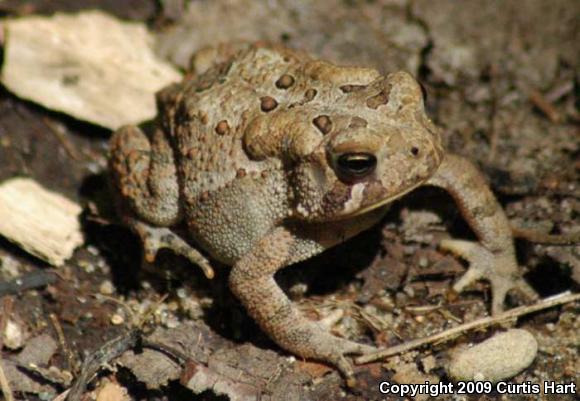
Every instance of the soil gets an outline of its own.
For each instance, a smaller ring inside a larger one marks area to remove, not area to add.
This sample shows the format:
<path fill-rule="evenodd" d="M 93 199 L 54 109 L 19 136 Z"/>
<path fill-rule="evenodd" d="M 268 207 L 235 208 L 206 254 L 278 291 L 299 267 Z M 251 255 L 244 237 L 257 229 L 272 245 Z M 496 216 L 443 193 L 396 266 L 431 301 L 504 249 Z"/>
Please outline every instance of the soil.
<path fill-rule="evenodd" d="M 7 16 L 100 8 L 121 18 L 144 22 L 157 34 L 159 54 L 183 67 L 194 50 L 219 42 L 263 39 L 287 44 L 337 62 L 371 66 L 383 71 L 407 69 L 420 79 L 428 92 L 427 111 L 443 129 L 448 150 L 468 157 L 483 170 L 513 224 L 561 234 L 578 230 L 580 207 L 580 2 L 573 0 L 482 1 L 334 0 L 321 2 L 263 1 L 194 1 L 186 11 L 176 1 L 5 1 L 0 3 L 0 12 Z M 47 286 L 14 294 L 11 318 L 18 321 L 30 340 L 46 333 L 59 344 L 48 365 L 77 376 L 82 361 L 99 347 L 137 325 L 151 338 L 193 349 L 198 333 L 206 343 L 196 362 L 217 367 L 227 358 L 231 366 L 265 382 L 277 364 L 287 373 L 286 381 L 267 387 L 263 399 L 373 400 L 401 398 L 378 393 L 378 382 L 394 380 L 401 383 L 450 380 L 443 369 L 453 347 L 482 341 L 500 328 L 468 333 L 453 341 L 424 348 L 358 368 L 359 388 L 347 389 L 337 372 L 323 365 L 296 360 L 272 343 L 255 325 L 227 289 L 227 267 L 217 265 L 216 278 L 210 281 L 180 257 L 163 252 L 152 266 L 142 264 L 138 240 L 117 222 L 107 184 L 106 163 L 108 131 L 37 106 L 0 89 L 0 180 L 23 175 L 82 204 L 85 243 L 58 272 L 58 279 Z M 421 188 L 395 204 L 382 224 L 315 258 L 280 272 L 276 279 L 310 317 L 325 318 L 340 310 L 345 314 L 333 331 L 360 341 L 386 346 L 429 335 L 488 314 L 489 288 L 485 282 L 456 297 L 448 297 L 451 284 L 465 270 L 462 262 L 436 248 L 442 238 L 473 236 L 448 195 L 434 189 Z M 510 383 L 553 381 L 560 383 L 578 382 L 580 331 L 579 305 L 570 304 L 529 315 L 516 323 L 536 336 L 540 351 L 532 365 L 512 379 Z M 124 355 L 119 367 L 105 366 L 88 387 L 97 394 L 101 382 L 119 383 L 134 399 L 223 400 L 228 398 L 208 390 L 196 395 L 182 385 L 187 383 L 178 364 L 150 377 L 139 369 L 139 352 Z M 518 259 L 527 278 L 542 297 L 579 289 L 580 246 L 541 246 L 518 240 Z M 0 237 L 0 281 L 52 268 Z M 16 392 L 17 399 L 48 399 L 70 387 L 70 382 L 45 380 L 33 392 Z M 443 400 L 500 400 L 500 393 L 439 397 Z M 513 400 L 536 400 L 541 395 L 511 395 Z M 9 360 L 22 351 L 3 349 L 3 358 Z M 246 391 L 230 380 L 227 392 Z M 558 396 L 559 400 L 575 400 L 579 393 Z M 226 371 L 215 368 L 216 377 L 230 377 Z M 276 393 L 283 384 L 293 391 Z M 510 307 L 523 301 L 511 296 Z M 55 134 L 55 126 L 64 128 L 64 135 Z M 218 358 L 225 349 L 232 354 Z"/>

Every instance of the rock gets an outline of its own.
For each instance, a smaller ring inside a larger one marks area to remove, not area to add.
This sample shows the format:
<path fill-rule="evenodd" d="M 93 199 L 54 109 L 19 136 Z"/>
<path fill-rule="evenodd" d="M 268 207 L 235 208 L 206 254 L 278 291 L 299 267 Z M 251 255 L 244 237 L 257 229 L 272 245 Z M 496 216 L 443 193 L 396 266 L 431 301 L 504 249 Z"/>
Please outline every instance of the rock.
<path fill-rule="evenodd" d="M 453 355 L 447 369 L 450 376 L 454 379 L 460 381 L 486 381 L 497 382 L 514 376 L 529 366 L 537 355 L 538 345 L 536 339 L 528 331 L 520 329 L 513 329 L 494 336 L 470 348 L 458 352 Z"/>
<path fill-rule="evenodd" d="M 3 345 L 9 349 L 14 350 L 22 348 L 29 336 L 25 326 L 22 322 L 18 320 L 8 319 L 3 336 Z"/>

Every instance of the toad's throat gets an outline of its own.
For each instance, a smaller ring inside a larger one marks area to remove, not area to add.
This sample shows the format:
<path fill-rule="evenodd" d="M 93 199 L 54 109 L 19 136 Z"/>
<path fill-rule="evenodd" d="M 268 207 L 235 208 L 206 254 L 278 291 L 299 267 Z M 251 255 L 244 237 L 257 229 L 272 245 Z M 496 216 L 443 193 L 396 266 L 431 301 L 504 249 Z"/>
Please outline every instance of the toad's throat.
<path fill-rule="evenodd" d="M 427 179 L 419 182 L 400 192 L 395 195 L 388 197 L 366 207 L 359 209 L 354 212 L 347 215 L 343 216 L 343 218 L 349 218 L 361 215 L 372 211 L 388 204 L 402 197 L 408 193 L 421 186 L 424 185 Z"/>

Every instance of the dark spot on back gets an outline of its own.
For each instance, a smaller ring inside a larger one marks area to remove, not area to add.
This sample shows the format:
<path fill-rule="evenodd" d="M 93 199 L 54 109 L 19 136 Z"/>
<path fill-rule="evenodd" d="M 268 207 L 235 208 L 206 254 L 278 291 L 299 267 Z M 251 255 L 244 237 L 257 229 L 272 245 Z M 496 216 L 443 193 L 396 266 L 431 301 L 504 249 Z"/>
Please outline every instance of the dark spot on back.
<path fill-rule="evenodd" d="M 226 120 L 222 120 L 216 125 L 215 130 L 218 135 L 227 135 L 229 132 L 229 125 L 227 121 Z"/>
<path fill-rule="evenodd" d="M 277 88 L 282 89 L 287 89 L 293 85 L 295 81 L 294 77 L 288 74 L 284 74 L 277 80 L 275 84 Z"/>
<path fill-rule="evenodd" d="M 291 109 L 298 106 L 302 106 L 307 103 L 311 101 L 316 97 L 317 93 L 318 93 L 316 89 L 310 88 L 305 92 L 304 97 L 301 101 L 295 102 L 288 105 L 288 109 Z"/>
<path fill-rule="evenodd" d="M 216 83 L 224 83 L 227 75 L 232 65 L 231 61 L 227 62 L 221 63 L 210 69 L 206 72 L 194 79 L 193 83 L 196 93 L 202 92 L 210 88 Z"/>
<path fill-rule="evenodd" d="M 358 91 L 362 90 L 367 87 L 364 85 L 358 85 L 349 84 L 341 86 L 340 85 L 340 90 L 344 93 L 349 93 Z"/>
<path fill-rule="evenodd" d="M 376 109 L 381 105 L 384 105 L 388 103 L 391 87 L 390 85 L 386 87 L 385 87 L 376 95 L 368 98 L 366 102 L 366 103 L 369 108 Z"/>
<path fill-rule="evenodd" d="M 332 128 L 332 122 L 328 115 L 320 115 L 313 119 L 313 124 L 324 134 L 326 134 L 330 132 Z"/>
<path fill-rule="evenodd" d="M 304 99 L 304 103 L 309 102 L 315 98 L 317 94 L 317 90 L 312 88 L 309 88 L 305 93 Z"/>
<path fill-rule="evenodd" d="M 368 124 L 366 120 L 362 118 L 355 116 L 353 118 L 352 116 L 349 126 L 349 128 L 365 128 L 367 125 Z"/>
<path fill-rule="evenodd" d="M 265 112 L 268 112 L 273 110 L 278 106 L 278 102 L 272 97 L 268 96 L 263 96 L 265 97 L 260 98 L 261 104 L 261 110 Z"/>

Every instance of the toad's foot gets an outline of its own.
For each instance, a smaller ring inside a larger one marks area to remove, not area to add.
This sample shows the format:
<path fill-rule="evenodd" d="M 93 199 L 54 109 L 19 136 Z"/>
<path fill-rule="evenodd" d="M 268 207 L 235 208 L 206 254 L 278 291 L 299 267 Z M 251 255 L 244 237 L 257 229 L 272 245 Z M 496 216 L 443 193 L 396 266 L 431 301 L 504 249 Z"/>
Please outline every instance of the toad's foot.
<path fill-rule="evenodd" d="M 441 247 L 458 255 L 469 262 L 470 267 L 466 273 L 454 286 L 454 290 L 461 291 L 469 284 L 481 278 L 489 280 L 491 284 L 492 294 L 492 313 L 497 314 L 503 310 L 503 303 L 508 292 L 512 289 L 518 289 L 527 297 L 533 299 L 537 298 L 536 293 L 524 282 L 518 269 L 510 224 L 501 206 L 497 201 L 481 173 L 467 160 L 459 156 L 447 154 L 435 175 L 429 179 L 428 184 L 440 187 L 446 190 L 454 199 L 463 216 L 479 239 L 479 242 L 473 242 L 457 240 L 446 240 L 441 243 Z"/>
<path fill-rule="evenodd" d="M 378 351 L 376 347 L 362 344 L 332 335 L 331 333 L 327 331 L 318 323 L 304 319 L 300 319 L 295 326 L 290 329 L 281 337 L 275 339 L 277 343 L 288 351 L 306 358 L 310 358 L 319 360 L 335 366 L 345 378 L 346 382 L 349 387 L 354 387 L 356 383 L 353 366 L 346 356 L 351 355 L 362 355 Z"/>
<path fill-rule="evenodd" d="M 193 263 L 200 267 L 208 279 L 214 278 L 214 272 L 208 260 L 198 251 L 186 242 L 179 236 L 170 229 L 165 227 L 154 227 L 138 221 L 132 220 L 130 224 L 133 229 L 141 238 L 143 245 L 144 259 L 149 263 L 153 262 L 159 249 L 167 248 L 179 255 L 183 256 Z"/>
<path fill-rule="evenodd" d="M 518 266 L 514 254 L 506 251 L 495 253 L 490 251 L 478 243 L 469 241 L 459 240 L 443 240 L 440 245 L 442 249 L 447 250 L 455 254 L 469 262 L 469 267 L 466 273 L 457 281 L 453 287 L 454 291 L 459 292 L 463 291 L 467 286 L 480 279 L 485 279 L 489 281 L 491 285 L 492 297 L 492 314 L 499 314 L 503 309 L 504 302 L 508 292 L 513 289 L 517 290 L 526 298 L 530 300 L 537 299 L 537 294 L 524 280 L 518 272 Z"/>

